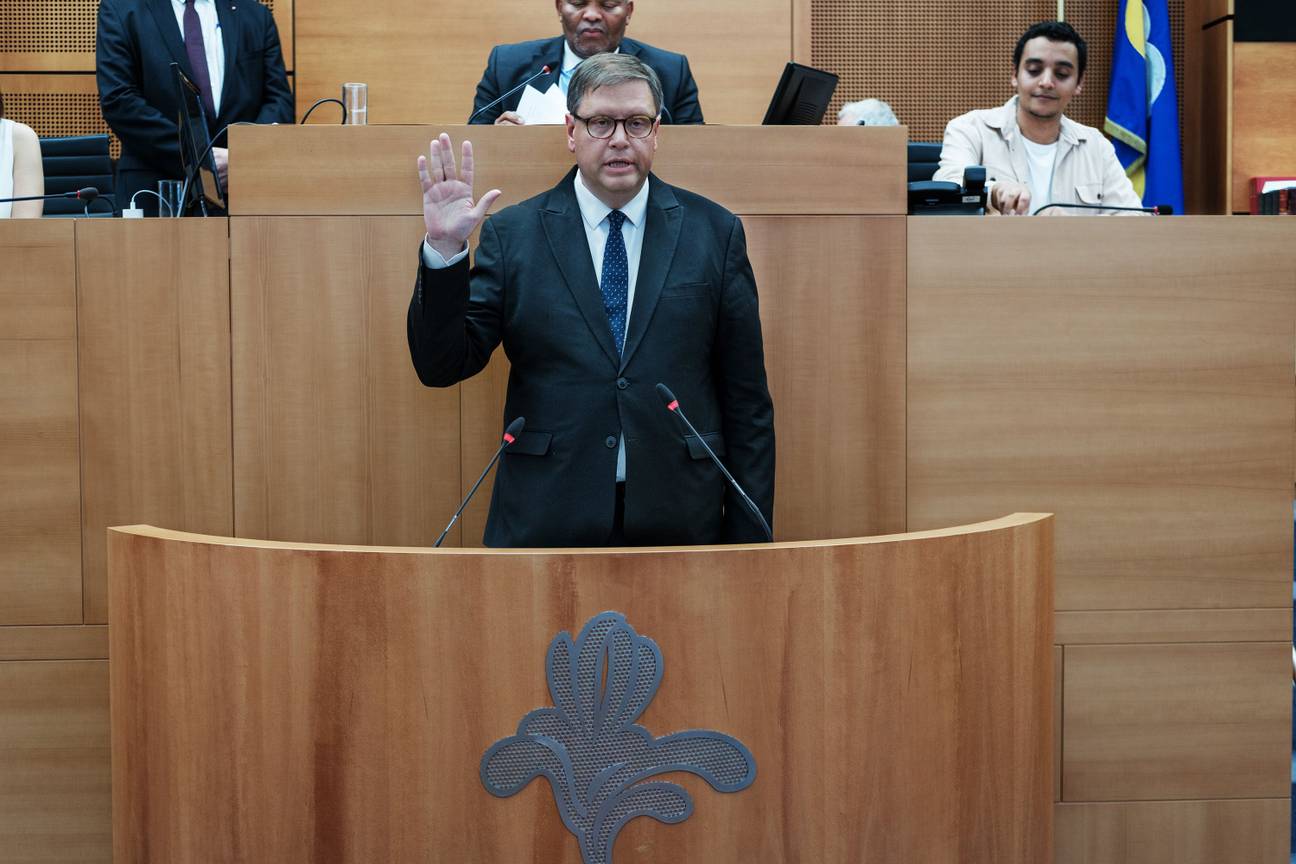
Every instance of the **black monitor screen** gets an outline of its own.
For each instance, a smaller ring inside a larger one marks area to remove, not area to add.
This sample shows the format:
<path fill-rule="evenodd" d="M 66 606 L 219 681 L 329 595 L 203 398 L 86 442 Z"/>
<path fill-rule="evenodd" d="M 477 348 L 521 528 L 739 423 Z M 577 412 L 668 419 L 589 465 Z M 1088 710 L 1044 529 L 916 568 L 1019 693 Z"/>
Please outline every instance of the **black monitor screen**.
<path fill-rule="evenodd" d="M 194 82 L 187 77 L 176 63 L 171 63 L 176 79 L 180 106 L 177 119 L 179 130 L 182 167 L 186 177 L 195 177 L 189 187 L 219 207 L 224 206 L 224 190 L 220 182 L 214 156 L 211 151 L 211 138 L 206 116 L 202 107 L 200 90 Z"/>
<path fill-rule="evenodd" d="M 763 125 L 819 125 L 822 121 L 838 81 L 838 76 L 832 73 L 795 63 L 788 62 L 783 72 L 763 121 Z"/>

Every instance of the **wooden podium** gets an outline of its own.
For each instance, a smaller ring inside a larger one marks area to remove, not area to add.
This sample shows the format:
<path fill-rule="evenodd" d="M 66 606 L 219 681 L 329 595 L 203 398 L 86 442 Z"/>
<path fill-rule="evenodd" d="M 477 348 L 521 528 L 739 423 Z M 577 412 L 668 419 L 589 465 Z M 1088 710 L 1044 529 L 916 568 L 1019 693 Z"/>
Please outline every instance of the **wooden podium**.
<path fill-rule="evenodd" d="M 743 742 L 756 761 L 754 783 L 725 795 L 690 773 L 654 777 L 686 787 L 694 813 L 677 825 L 641 818 L 628 822 L 615 845 L 617 862 L 1044 862 L 1052 860 L 1052 517 L 1020 514 L 977 525 L 893 536 L 732 547 L 516 551 L 307 545 L 210 537 L 137 526 L 109 532 L 114 861 L 387 862 L 579 862 L 582 851 L 558 814 L 550 784 L 539 777 L 512 797 L 494 798 L 483 785 L 480 761 L 494 742 L 514 734 L 526 712 L 554 704 L 546 685 L 546 653 L 553 638 L 610 609 L 658 647 L 664 674 L 638 722 L 656 737 L 691 729 L 716 730 Z"/>

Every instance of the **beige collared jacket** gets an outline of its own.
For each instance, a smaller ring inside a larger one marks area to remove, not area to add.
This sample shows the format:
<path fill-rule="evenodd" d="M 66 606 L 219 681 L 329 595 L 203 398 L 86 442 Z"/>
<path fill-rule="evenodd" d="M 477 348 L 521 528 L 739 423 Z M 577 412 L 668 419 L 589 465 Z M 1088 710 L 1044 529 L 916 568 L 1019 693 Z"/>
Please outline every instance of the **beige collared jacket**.
<path fill-rule="evenodd" d="M 962 183 L 965 166 L 984 165 L 988 181 L 1012 180 L 1030 185 L 1028 162 L 1017 121 L 1018 97 L 1014 97 L 1001 107 L 972 111 L 949 122 L 945 132 L 939 167 L 932 179 Z M 1051 202 L 1139 207 L 1143 205 L 1116 156 L 1113 146 L 1097 129 L 1075 122 L 1064 116 L 1061 121 L 1059 144 L 1051 188 Z M 1086 215 L 1102 212 L 1058 208 L 1048 213 Z"/>

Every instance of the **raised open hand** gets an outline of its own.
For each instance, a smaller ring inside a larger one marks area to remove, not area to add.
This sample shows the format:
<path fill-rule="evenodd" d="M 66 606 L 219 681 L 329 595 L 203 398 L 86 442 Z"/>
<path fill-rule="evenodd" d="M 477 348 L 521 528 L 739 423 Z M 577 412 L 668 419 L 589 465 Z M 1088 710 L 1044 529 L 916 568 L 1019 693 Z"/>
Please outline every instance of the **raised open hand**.
<path fill-rule="evenodd" d="M 448 135 L 443 133 L 430 142 L 430 155 L 418 157 L 418 172 L 422 187 L 425 227 L 429 244 L 444 257 L 448 259 L 462 250 L 467 239 L 483 219 L 491 206 L 502 193 L 497 189 L 489 190 L 473 205 L 473 180 L 474 162 L 471 142 L 465 140 L 462 144 L 462 169 L 456 169 L 452 143 Z"/>

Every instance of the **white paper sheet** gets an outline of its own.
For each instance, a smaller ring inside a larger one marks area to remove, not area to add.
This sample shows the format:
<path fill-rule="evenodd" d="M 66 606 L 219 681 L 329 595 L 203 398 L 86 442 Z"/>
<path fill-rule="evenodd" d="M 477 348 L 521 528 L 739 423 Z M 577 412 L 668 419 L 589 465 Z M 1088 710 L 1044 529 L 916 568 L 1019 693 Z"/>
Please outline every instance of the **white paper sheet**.
<path fill-rule="evenodd" d="M 564 124 L 567 111 L 565 95 L 555 82 L 548 90 L 542 93 L 530 85 L 525 88 L 516 111 L 529 125 Z"/>

